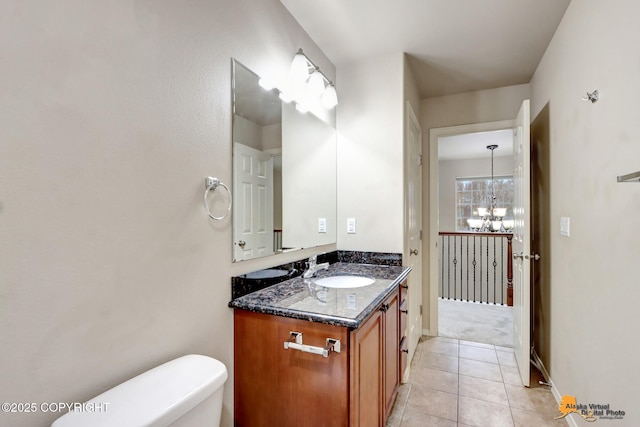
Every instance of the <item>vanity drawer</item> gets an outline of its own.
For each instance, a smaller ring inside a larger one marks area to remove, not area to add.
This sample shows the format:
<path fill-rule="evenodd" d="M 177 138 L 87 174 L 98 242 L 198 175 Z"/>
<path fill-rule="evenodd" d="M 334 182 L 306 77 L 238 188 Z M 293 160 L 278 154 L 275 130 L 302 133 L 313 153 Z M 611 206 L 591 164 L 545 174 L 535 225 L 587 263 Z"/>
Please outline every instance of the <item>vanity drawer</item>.
<path fill-rule="evenodd" d="M 407 281 L 405 281 L 400 284 L 400 301 L 401 303 L 406 300 L 407 295 L 408 291 L 408 286 Z"/>
<path fill-rule="evenodd" d="M 405 336 L 406 336 L 407 332 L 406 330 L 407 320 L 407 310 L 408 304 L 406 299 L 400 303 L 399 309 L 400 313 L 399 330 L 399 335 L 401 338 Z"/>
<path fill-rule="evenodd" d="M 399 355 L 400 359 L 399 368 L 399 377 L 402 382 L 402 379 L 406 369 L 408 357 L 408 340 L 406 336 L 403 336 L 400 342 L 399 347 Z"/>

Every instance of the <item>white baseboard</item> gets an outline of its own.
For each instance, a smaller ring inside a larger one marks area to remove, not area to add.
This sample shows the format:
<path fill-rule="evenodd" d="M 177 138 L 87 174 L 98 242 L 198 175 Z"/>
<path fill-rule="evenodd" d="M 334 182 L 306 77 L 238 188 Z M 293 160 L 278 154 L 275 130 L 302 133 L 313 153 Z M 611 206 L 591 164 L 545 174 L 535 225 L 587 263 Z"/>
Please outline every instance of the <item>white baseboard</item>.
<path fill-rule="evenodd" d="M 546 368 L 539 357 L 533 348 L 531 356 L 539 367 L 542 374 L 546 382 L 551 385 L 551 390 L 552 394 L 558 406 L 561 400 L 562 394 L 558 390 L 550 376 Z M 577 423 L 570 415 L 564 418 L 568 423 L 572 427 L 578 427 Z"/>
<path fill-rule="evenodd" d="M 424 329 L 422 331 L 422 335 L 425 336 L 432 336 L 430 332 L 430 330 Z"/>

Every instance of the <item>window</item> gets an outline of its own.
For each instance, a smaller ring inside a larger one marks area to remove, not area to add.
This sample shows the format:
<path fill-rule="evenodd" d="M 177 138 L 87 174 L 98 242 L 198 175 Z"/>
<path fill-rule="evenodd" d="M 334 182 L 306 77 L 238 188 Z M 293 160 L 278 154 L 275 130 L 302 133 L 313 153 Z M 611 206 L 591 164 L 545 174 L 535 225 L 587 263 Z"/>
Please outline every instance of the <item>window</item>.
<path fill-rule="evenodd" d="M 470 218 L 479 218 L 477 211 L 477 207 L 490 207 L 491 201 L 491 177 L 479 177 L 475 178 L 456 178 L 456 231 L 471 231 L 466 220 Z M 502 207 L 507 208 L 505 219 L 513 219 L 513 201 L 514 187 L 513 176 L 494 176 L 494 192 L 496 199 L 496 207 Z"/>

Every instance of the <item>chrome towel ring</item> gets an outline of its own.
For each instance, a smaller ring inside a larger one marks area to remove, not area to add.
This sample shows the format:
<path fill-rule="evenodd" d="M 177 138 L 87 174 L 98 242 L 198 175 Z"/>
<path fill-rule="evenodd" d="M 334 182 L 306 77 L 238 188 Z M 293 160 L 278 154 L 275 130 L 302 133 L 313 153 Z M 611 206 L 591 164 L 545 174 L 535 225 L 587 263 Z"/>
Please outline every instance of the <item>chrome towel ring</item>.
<path fill-rule="evenodd" d="M 231 211 L 232 203 L 232 195 L 228 187 L 223 182 L 218 179 L 214 177 L 205 177 L 205 190 L 203 199 L 205 211 L 210 218 L 217 221 L 225 219 Z M 226 190 L 228 197 L 228 206 L 224 215 L 220 216 L 215 216 L 212 214 L 208 204 L 208 194 L 210 191 L 214 191 L 221 186 Z"/>

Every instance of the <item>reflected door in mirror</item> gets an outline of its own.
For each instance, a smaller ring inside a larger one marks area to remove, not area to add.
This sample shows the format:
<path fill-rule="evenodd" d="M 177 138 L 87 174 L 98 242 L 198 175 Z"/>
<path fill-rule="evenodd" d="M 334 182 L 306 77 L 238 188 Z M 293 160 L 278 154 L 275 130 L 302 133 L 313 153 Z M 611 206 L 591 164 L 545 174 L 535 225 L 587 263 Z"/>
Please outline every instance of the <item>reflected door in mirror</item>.
<path fill-rule="evenodd" d="M 233 147 L 234 169 L 234 188 L 236 205 L 233 218 L 234 230 L 234 260 L 244 260 L 274 254 L 273 231 L 274 227 L 273 208 L 273 162 L 270 155 L 262 151 L 235 142 Z"/>

